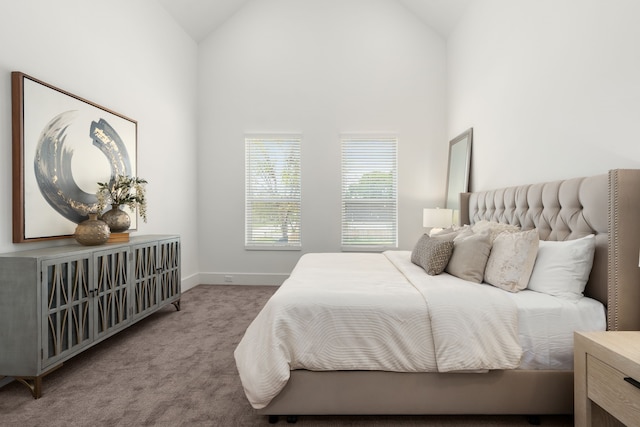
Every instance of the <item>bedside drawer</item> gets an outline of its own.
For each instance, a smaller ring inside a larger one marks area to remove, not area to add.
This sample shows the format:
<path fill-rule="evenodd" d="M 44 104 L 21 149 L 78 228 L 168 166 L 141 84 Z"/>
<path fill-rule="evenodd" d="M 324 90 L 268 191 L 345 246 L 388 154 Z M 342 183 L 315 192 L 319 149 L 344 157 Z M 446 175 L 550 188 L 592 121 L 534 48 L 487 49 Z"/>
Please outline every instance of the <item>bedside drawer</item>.
<path fill-rule="evenodd" d="M 587 390 L 588 398 L 622 422 L 630 426 L 640 426 L 640 389 L 625 380 L 628 376 L 605 363 L 590 355 L 587 355 Z M 640 377 L 634 379 L 640 382 Z"/>

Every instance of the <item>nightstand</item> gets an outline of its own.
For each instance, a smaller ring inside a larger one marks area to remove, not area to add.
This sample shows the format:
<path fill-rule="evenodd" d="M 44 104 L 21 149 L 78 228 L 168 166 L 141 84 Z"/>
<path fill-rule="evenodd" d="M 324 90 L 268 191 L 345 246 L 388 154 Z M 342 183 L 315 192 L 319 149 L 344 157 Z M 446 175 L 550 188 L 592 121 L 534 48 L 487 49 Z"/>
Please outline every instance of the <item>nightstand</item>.
<path fill-rule="evenodd" d="M 576 426 L 615 426 L 619 425 L 640 426 L 640 332 L 632 331 L 618 331 L 614 332 L 576 332 L 574 336 L 574 414 Z"/>

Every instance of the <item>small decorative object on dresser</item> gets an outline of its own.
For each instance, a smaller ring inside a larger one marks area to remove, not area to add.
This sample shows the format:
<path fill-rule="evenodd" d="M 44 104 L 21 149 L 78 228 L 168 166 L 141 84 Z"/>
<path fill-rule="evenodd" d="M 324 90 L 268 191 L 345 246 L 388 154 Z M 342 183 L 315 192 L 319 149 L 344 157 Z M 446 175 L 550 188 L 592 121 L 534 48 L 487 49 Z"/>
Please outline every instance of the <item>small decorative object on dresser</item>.
<path fill-rule="evenodd" d="M 106 211 L 101 217 L 104 222 L 108 225 L 109 229 L 115 233 L 118 232 L 122 232 L 128 230 L 131 224 L 131 220 L 128 214 L 121 209 L 122 206 L 118 204 L 112 204 L 111 209 Z"/>
<path fill-rule="evenodd" d="M 131 223 L 129 215 L 120 208 L 126 206 L 133 211 L 139 208 L 139 214 L 145 223 L 147 219 L 146 191 L 145 186 L 148 182 L 141 178 L 122 175 L 117 175 L 108 182 L 98 183 L 99 190 L 96 193 L 99 211 L 102 212 L 107 204 L 111 204 L 112 208 L 103 214 L 101 219 L 106 222 L 112 233 L 118 233 L 123 232 L 129 229 Z"/>
<path fill-rule="evenodd" d="M 128 242 L 129 240 L 130 235 L 128 231 L 124 231 L 126 232 L 121 232 L 111 233 L 107 243 L 119 243 Z"/>
<path fill-rule="evenodd" d="M 97 218 L 97 213 L 88 213 L 89 218 L 77 225 L 74 235 L 75 240 L 80 244 L 90 246 L 103 244 L 108 241 L 111 233 L 109 227 L 106 222 Z"/>
<path fill-rule="evenodd" d="M 608 331 L 606 332 L 576 332 L 574 345 L 575 399 L 575 426 L 640 426 L 640 331 Z"/>

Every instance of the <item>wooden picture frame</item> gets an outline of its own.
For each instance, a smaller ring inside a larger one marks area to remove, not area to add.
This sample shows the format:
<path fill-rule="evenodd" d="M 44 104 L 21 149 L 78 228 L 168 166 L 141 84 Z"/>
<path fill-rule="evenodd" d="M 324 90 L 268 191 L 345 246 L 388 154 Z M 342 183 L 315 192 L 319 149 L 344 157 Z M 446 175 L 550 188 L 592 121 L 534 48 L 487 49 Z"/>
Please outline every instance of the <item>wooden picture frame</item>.
<path fill-rule="evenodd" d="M 450 141 L 449 146 L 449 154 L 446 189 L 445 200 L 445 208 L 453 209 L 453 221 L 455 225 L 459 222 L 460 199 L 460 193 L 469 192 L 473 130 L 474 129 L 470 128 L 465 131 Z"/>
<path fill-rule="evenodd" d="M 97 212 L 97 182 L 107 182 L 117 174 L 136 176 L 137 154 L 137 122 L 127 117 L 20 72 L 11 73 L 12 89 L 12 119 L 13 243 L 67 238 L 72 236 L 78 223 L 86 219 L 88 212 Z M 137 216 L 134 211 L 131 216 L 131 229 L 135 229 Z"/>

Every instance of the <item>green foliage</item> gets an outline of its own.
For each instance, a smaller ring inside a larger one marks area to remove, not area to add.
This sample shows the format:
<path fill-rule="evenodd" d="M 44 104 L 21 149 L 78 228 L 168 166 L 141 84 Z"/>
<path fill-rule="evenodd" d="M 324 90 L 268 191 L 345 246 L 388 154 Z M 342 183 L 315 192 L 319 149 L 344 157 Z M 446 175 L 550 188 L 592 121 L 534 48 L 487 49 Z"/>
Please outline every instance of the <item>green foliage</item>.
<path fill-rule="evenodd" d="M 394 178 L 392 173 L 388 172 L 383 172 L 375 171 L 363 174 L 357 183 L 349 185 L 347 194 L 349 199 L 393 199 L 394 195 Z"/>
<path fill-rule="evenodd" d="M 281 242 L 288 242 L 292 235 L 297 235 L 300 221 L 299 202 L 290 200 L 299 200 L 300 182 L 300 174 L 299 163 L 294 149 L 289 149 L 285 146 L 281 147 L 268 146 L 258 143 L 253 146 L 256 159 L 251 171 L 252 193 L 250 210 L 254 229 L 269 235 L 266 239 L 276 239 Z"/>
<path fill-rule="evenodd" d="M 98 182 L 98 190 L 96 193 L 98 200 L 98 212 L 102 212 L 107 204 L 116 205 L 126 205 L 132 210 L 139 209 L 140 216 L 146 223 L 147 221 L 146 180 L 138 177 L 132 177 L 124 175 L 118 175 L 107 183 L 102 183 Z"/>

